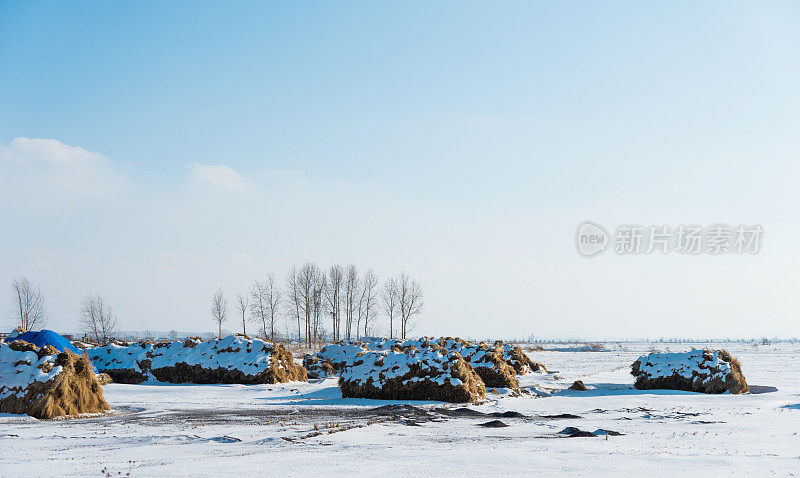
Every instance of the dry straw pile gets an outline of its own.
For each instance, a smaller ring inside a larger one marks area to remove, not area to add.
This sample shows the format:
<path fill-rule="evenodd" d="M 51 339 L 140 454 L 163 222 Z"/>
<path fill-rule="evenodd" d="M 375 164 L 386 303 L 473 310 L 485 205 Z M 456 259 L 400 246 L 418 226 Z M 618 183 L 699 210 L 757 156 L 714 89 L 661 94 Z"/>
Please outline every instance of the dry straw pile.
<path fill-rule="evenodd" d="M 20 414 L 26 414 L 41 419 L 103 412 L 111 409 L 103 396 L 102 389 L 87 358 L 68 351 L 59 353 L 55 348 L 48 346 L 40 348 L 24 341 L 14 341 L 9 344 L 0 344 L 0 412 Z"/>
<path fill-rule="evenodd" d="M 640 389 L 671 389 L 714 394 L 727 392 L 738 394 L 749 392 L 749 388 L 743 375 L 739 362 L 724 350 L 713 350 L 705 349 L 691 351 L 683 353 L 653 353 L 639 358 L 632 364 L 631 373 L 636 377 L 635 388 Z"/>
<path fill-rule="evenodd" d="M 434 400 L 458 403 L 465 402 L 476 402 L 485 398 L 485 387 L 483 382 L 473 369 L 458 353 L 450 352 L 438 346 L 421 349 L 412 348 L 402 351 L 396 350 L 363 352 L 343 370 L 339 383 L 343 397 L 397 400 Z"/>

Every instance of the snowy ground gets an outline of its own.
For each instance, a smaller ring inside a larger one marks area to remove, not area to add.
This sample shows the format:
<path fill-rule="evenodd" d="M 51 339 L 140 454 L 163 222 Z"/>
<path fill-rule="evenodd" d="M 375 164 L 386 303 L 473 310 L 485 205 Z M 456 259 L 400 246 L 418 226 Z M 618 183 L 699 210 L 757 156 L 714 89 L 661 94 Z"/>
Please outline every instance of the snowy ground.
<path fill-rule="evenodd" d="M 693 347 L 688 344 L 608 344 L 609 350 L 597 352 L 530 352 L 531 359 L 545 364 L 554 374 L 521 376 L 521 386 L 540 391 L 517 397 L 491 392 L 486 403 L 468 408 L 487 415 L 469 416 L 457 406 L 433 402 L 406 402 L 419 408 L 379 407 L 404 403 L 341 398 L 335 379 L 277 385 L 108 385 L 103 392 L 115 411 L 104 417 L 50 421 L 41 421 L 17 415 L 0 415 L 0 476 L 102 476 L 101 470 L 133 476 L 309 476 L 361 474 L 365 476 L 460 475 L 483 472 L 523 475 L 546 473 L 588 475 L 604 474 L 657 476 L 780 475 L 800 474 L 800 344 L 780 344 L 772 346 L 724 345 L 742 364 L 744 374 L 755 393 L 747 395 L 709 395 L 672 391 L 636 391 L 629 365 L 653 346 L 665 351 L 683 351 Z M 557 432 L 572 426 L 588 431 L 603 429 L 624 433 L 620 436 L 568 438 Z M 564 390 L 542 397 L 542 390 L 565 389 L 577 378 L 595 389 L 583 392 Z M 500 428 L 480 426 L 495 419 L 508 426 Z M 516 411 L 516 417 L 497 417 L 489 414 Z M 568 413 L 580 418 L 551 418 Z"/>

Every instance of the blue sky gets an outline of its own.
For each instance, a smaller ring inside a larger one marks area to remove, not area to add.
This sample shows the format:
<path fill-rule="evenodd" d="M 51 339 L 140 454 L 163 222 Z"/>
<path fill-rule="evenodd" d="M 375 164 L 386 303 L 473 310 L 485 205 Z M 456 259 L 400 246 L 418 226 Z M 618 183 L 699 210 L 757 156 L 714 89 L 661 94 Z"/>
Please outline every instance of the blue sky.
<path fill-rule="evenodd" d="M 793 335 L 800 304 L 790 286 L 798 266 L 797 160 L 800 101 L 800 6 L 790 2 L 633 3 L 477 2 L 270 2 L 3 2 L 0 6 L 0 148 L 0 283 L 25 274 L 46 289 L 53 328 L 74 328 L 80 298 L 94 289 L 107 295 L 127 329 L 211 329 L 207 301 L 217 285 L 234 295 L 267 271 L 281 275 L 291 263 L 307 259 L 374 267 L 382 278 L 403 268 L 420 279 L 427 293 L 427 310 L 415 333 L 484 336 Z M 606 257 L 588 262 L 574 253 L 574 228 L 585 218 L 605 224 L 759 223 L 769 239 L 757 257 Z M 14 143 L 15 137 L 56 142 Z"/>

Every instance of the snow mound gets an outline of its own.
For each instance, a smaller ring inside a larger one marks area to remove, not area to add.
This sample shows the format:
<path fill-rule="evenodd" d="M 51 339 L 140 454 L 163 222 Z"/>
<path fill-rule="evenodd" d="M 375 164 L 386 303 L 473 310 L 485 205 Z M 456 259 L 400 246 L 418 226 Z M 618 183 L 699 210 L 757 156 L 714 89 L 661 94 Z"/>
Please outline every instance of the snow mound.
<path fill-rule="evenodd" d="M 654 353 L 640 357 L 632 364 L 631 373 L 636 377 L 635 388 L 640 389 L 671 389 L 707 393 L 719 393 L 728 392 L 736 394 L 749 392 L 749 388 L 742 373 L 739 362 L 724 350 L 695 349 L 685 353 Z"/>
<path fill-rule="evenodd" d="M 103 396 L 102 389 L 92 369 L 92 365 L 86 357 L 77 355 L 68 351 L 60 352 L 53 346 L 39 347 L 20 340 L 0 344 L 0 412 L 20 414 L 24 413 L 37 418 L 47 419 L 59 416 L 65 416 L 103 412 L 110 408 Z"/>
<path fill-rule="evenodd" d="M 281 345 L 239 335 L 232 335 L 224 338 L 205 341 L 198 338 L 155 344 L 139 343 L 123 346 L 113 344 L 103 347 L 92 348 L 87 351 L 100 372 L 107 373 L 116 383 L 140 383 L 146 380 L 155 380 L 174 383 L 221 383 L 250 384 L 307 381 L 306 369 L 295 364 L 291 353 Z"/>
<path fill-rule="evenodd" d="M 362 352 L 345 365 L 339 383 L 343 397 L 397 400 L 437 400 L 457 403 L 466 402 L 474 402 L 485 398 L 485 387 L 483 382 L 468 363 L 457 353 L 447 351 L 440 347 L 418 349 L 410 348 L 404 351 L 391 350 Z"/>

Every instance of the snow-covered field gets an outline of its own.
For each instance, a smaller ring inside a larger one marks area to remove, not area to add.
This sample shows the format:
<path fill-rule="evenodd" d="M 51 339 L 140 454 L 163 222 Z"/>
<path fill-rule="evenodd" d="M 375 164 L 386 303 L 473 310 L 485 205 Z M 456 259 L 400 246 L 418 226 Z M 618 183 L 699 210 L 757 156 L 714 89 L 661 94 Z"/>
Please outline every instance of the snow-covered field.
<path fill-rule="evenodd" d="M 430 402 L 397 402 L 341 398 L 336 378 L 278 385 L 109 385 L 103 389 L 113 414 L 95 418 L 43 421 L 17 415 L 0 415 L 0 476 L 102 476 L 101 470 L 133 476 L 324 476 L 338 475 L 451 476 L 485 472 L 519 476 L 537 474 L 672 476 L 709 476 L 730 475 L 755 476 L 800 474 L 800 344 L 754 345 L 746 344 L 625 344 L 607 344 L 608 350 L 596 352 L 529 352 L 534 361 L 544 363 L 552 373 L 520 376 L 525 395 L 517 397 L 493 391 L 485 404 L 467 407 L 482 414 L 466 412 L 458 405 Z M 682 351 L 706 345 L 728 349 L 740 362 L 753 393 L 745 395 L 708 395 L 675 391 L 636 391 L 629 370 L 633 360 L 655 347 L 664 351 Z M 587 431 L 610 430 L 624 435 L 570 438 L 559 432 L 568 426 Z M 576 379 L 583 379 L 589 391 L 551 390 L 567 388 Z M 497 420 L 506 427 L 481 426 Z M 569 413 L 573 418 L 553 418 Z"/>

